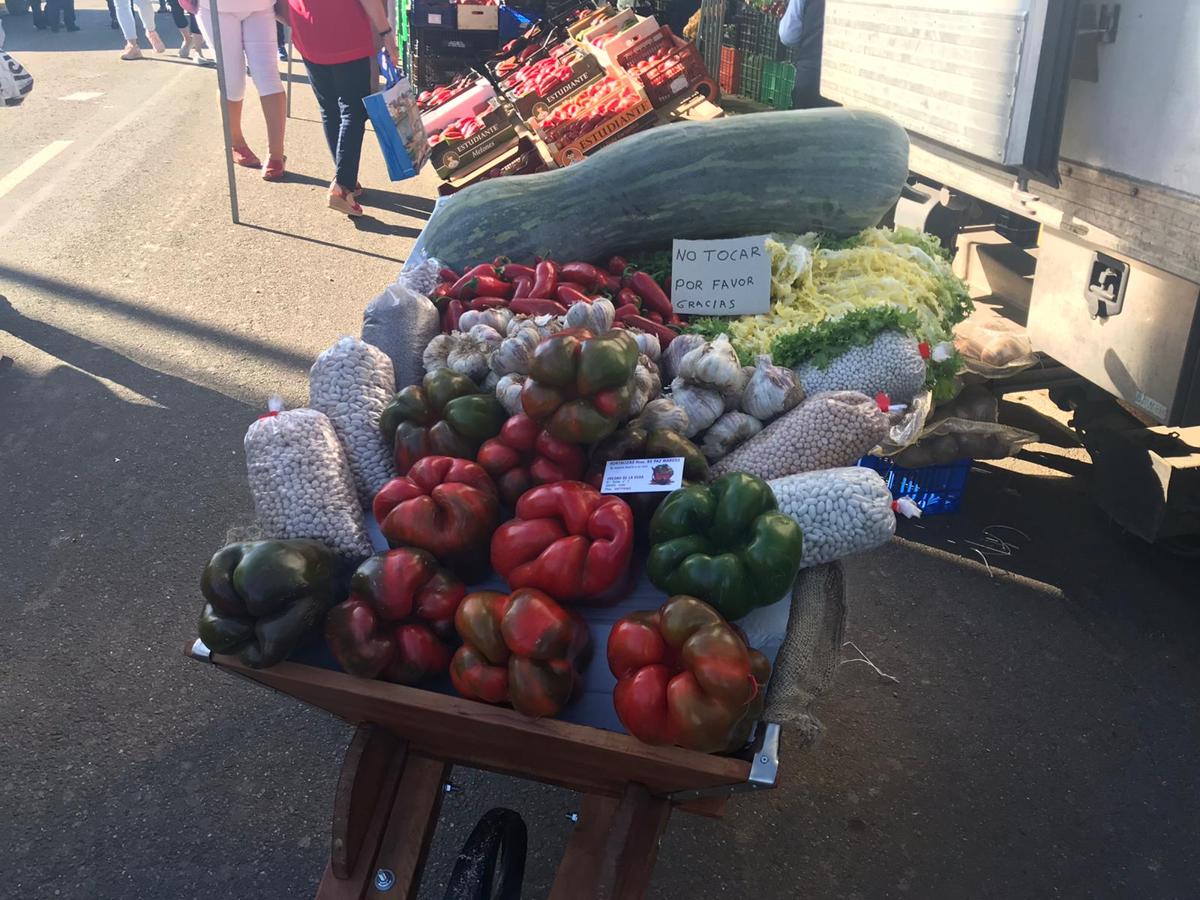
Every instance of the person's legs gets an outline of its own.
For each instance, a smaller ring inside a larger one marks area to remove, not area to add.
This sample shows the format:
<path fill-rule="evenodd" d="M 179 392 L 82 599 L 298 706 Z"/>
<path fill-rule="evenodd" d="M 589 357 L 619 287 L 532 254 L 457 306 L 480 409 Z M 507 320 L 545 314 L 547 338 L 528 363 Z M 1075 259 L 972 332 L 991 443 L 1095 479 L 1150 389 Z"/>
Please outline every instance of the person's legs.
<path fill-rule="evenodd" d="M 336 183 L 350 193 L 356 188 L 367 115 L 362 100 L 371 93 L 370 72 L 370 57 L 333 65 L 340 119 L 337 149 L 335 153 L 336 173 Z"/>
<path fill-rule="evenodd" d="M 137 46 L 137 31 L 132 9 L 131 0 L 115 0 L 115 15 L 123 35 L 128 45 Z"/>
<path fill-rule="evenodd" d="M 35 28 L 39 30 L 44 30 L 47 26 L 46 17 L 43 8 L 42 0 L 31 0 L 31 4 L 32 20 Z M 47 0 L 46 6 L 49 7 L 49 0 Z"/>
<path fill-rule="evenodd" d="M 338 105 L 336 82 L 334 74 L 335 66 L 319 64 L 304 60 L 309 82 L 319 106 L 323 128 L 330 153 L 336 164 L 340 130 L 340 113 Z"/>
<path fill-rule="evenodd" d="M 165 46 L 158 34 L 155 19 L 153 0 L 132 0 L 132 4 L 135 8 L 143 26 L 147 38 L 157 53 L 164 52 Z M 129 5 L 130 0 L 116 0 L 119 7 Z M 132 25 L 132 15 L 128 14 L 131 27 Z M 128 40 L 129 33 L 125 32 Z"/>
<path fill-rule="evenodd" d="M 106 0 L 107 6 L 110 16 L 110 26 L 113 30 L 119 28 L 119 25 L 114 4 L 114 0 Z"/>
<path fill-rule="evenodd" d="M 221 33 L 220 59 L 223 63 L 227 105 L 232 143 L 235 151 L 246 151 L 252 159 L 254 154 L 249 150 L 242 128 L 242 111 L 246 80 L 245 56 L 242 38 L 241 22 L 235 14 L 221 12 L 219 21 Z M 201 6 L 197 14 L 202 34 L 211 48 L 216 46 L 213 35 L 211 7 Z M 255 158 L 253 168 L 261 164 Z"/>
<path fill-rule="evenodd" d="M 267 10 L 249 14 L 241 22 L 241 34 L 246 60 L 259 97 L 267 127 L 270 159 L 283 161 L 284 156 L 284 143 L 286 124 L 286 97 L 278 69 L 277 49 L 275 39 L 275 19 L 272 11 Z"/>
<path fill-rule="evenodd" d="M 62 7 L 64 23 L 68 31 L 78 31 L 79 29 L 76 23 L 75 0 L 63 0 Z"/>

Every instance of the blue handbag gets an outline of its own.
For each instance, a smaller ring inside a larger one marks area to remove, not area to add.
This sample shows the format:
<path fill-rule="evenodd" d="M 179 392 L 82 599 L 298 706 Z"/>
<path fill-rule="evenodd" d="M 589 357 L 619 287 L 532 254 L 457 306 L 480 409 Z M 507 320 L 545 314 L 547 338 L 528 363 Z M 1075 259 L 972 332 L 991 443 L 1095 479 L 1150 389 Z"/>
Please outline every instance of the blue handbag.
<path fill-rule="evenodd" d="M 386 83 L 385 89 L 368 96 L 363 101 L 387 166 L 389 178 L 394 182 L 417 176 L 429 156 L 429 144 L 420 116 L 414 89 L 407 75 L 396 67 L 384 51 L 379 52 L 379 64 Z"/>

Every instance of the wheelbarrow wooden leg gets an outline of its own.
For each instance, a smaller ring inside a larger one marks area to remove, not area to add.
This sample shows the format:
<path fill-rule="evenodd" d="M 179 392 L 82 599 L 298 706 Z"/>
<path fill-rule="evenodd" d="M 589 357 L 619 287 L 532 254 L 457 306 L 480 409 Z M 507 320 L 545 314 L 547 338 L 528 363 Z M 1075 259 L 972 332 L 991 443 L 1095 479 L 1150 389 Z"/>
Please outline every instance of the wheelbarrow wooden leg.
<path fill-rule="evenodd" d="M 445 762 L 409 752 L 403 741 L 378 726 L 360 725 L 344 758 L 335 798 L 331 857 L 317 892 L 317 900 L 358 900 L 367 895 L 398 900 L 416 897 L 422 868 L 437 822 L 446 777 L 450 767 Z M 383 873 L 387 889 L 381 889 L 376 874 Z"/>
<path fill-rule="evenodd" d="M 549 900 L 640 900 L 645 894 L 655 865 L 660 839 L 666 828 L 671 810 L 670 800 L 653 796 L 641 785 L 629 784 L 620 800 L 591 794 L 585 795 L 577 824 L 556 874 Z"/>

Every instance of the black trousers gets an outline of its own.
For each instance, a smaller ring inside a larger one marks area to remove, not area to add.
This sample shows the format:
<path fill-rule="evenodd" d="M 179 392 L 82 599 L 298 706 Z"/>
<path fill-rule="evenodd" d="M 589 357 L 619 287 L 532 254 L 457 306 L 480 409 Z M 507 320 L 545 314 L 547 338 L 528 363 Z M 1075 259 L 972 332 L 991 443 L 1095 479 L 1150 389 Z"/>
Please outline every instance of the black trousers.
<path fill-rule="evenodd" d="M 352 61 L 330 65 L 312 63 L 305 60 L 311 86 L 319 105 L 326 138 L 335 163 L 336 183 L 349 190 L 354 190 L 357 182 L 367 115 L 362 100 L 371 93 L 370 60 L 368 56 Z"/>
<path fill-rule="evenodd" d="M 60 23 L 68 27 L 75 27 L 76 23 L 75 8 L 75 0 L 46 0 L 44 19 L 46 24 L 52 28 L 57 27 Z"/>
<path fill-rule="evenodd" d="M 170 10 L 175 26 L 179 29 L 188 28 L 191 34 L 199 34 L 201 33 L 197 23 L 195 17 L 184 10 L 179 0 L 169 0 Z"/>
<path fill-rule="evenodd" d="M 43 0 L 31 0 L 30 6 L 35 27 L 40 28 L 44 28 L 47 23 L 43 12 L 42 5 Z"/>

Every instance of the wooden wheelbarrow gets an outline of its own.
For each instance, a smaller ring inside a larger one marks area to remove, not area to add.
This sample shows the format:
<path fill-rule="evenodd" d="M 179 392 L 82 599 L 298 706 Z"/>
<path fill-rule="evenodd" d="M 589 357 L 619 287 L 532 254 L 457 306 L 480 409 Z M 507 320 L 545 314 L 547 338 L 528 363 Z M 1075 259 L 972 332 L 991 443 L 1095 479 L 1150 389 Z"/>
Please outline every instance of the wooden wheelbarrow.
<path fill-rule="evenodd" d="M 334 801 L 330 858 L 316 895 L 318 900 L 415 899 L 451 767 L 457 765 L 497 772 L 564 787 L 583 795 L 576 826 L 556 873 L 550 900 L 631 900 L 642 897 L 653 873 L 659 841 L 673 809 L 709 816 L 720 816 L 730 795 L 775 787 L 778 774 L 781 724 L 788 724 L 796 746 L 809 745 L 820 729 L 807 707 L 832 681 L 846 616 L 841 568 L 832 564 L 802 571 L 793 589 L 785 636 L 780 643 L 764 714 L 749 748 L 736 756 L 717 756 L 648 745 L 624 733 L 571 721 L 529 719 L 513 711 L 437 692 L 354 677 L 319 665 L 288 661 L 267 669 L 250 669 L 234 657 L 211 653 L 199 639 L 185 647 L 185 654 L 309 703 L 358 726 L 344 758 Z M 594 640 L 603 649 L 602 635 L 593 624 Z"/>

